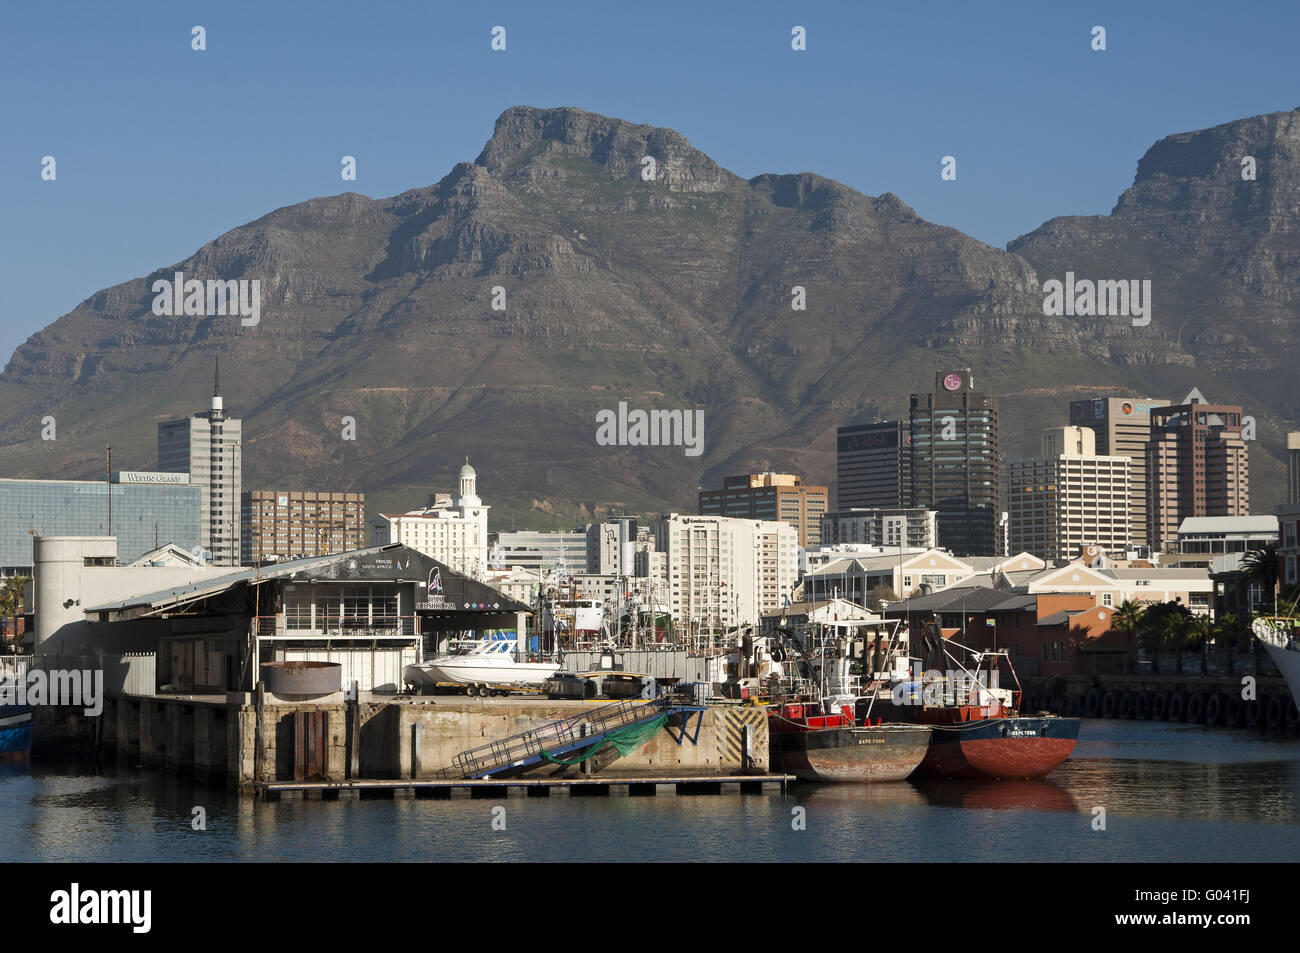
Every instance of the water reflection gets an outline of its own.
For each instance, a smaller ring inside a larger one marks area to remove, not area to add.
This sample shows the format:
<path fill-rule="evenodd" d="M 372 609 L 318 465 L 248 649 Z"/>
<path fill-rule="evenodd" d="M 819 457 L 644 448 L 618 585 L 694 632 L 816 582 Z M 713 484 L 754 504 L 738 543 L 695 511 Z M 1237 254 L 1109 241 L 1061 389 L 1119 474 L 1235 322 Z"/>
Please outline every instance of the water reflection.
<path fill-rule="evenodd" d="M 1054 811 L 1079 812 L 1079 805 L 1069 791 L 1052 779 L 1011 779 L 998 781 L 930 778 L 922 778 L 911 781 L 929 805 L 980 810 Z"/>
<path fill-rule="evenodd" d="M 1046 779 L 1027 781 L 920 780 L 867 785 L 796 784 L 786 796 L 742 796 L 366 801 L 260 803 L 178 777 L 115 766 L 0 765 L 0 857 L 11 860 L 153 861 L 161 860 L 370 861 L 480 860 L 808 860 L 1174 860 L 1293 859 L 1300 854 L 1300 741 L 1235 732 L 1205 732 L 1159 723 L 1086 721 L 1076 754 Z M 1092 810 L 1101 805 L 1108 814 L 1107 832 L 1092 829 Z M 194 830 L 193 808 L 203 807 L 207 830 Z M 495 807 L 504 808 L 504 830 L 493 826 Z"/>

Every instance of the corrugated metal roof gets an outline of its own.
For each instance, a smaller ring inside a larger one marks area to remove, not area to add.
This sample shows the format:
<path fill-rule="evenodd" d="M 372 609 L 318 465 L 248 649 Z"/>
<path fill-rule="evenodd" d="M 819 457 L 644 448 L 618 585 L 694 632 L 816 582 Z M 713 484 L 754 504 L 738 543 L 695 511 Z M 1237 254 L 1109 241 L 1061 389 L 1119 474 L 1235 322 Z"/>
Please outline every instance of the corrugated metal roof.
<path fill-rule="evenodd" d="M 473 585 L 490 589 L 487 585 L 464 577 L 445 565 L 399 543 L 391 543 L 332 555 L 295 559 L 260 567 L 242 569 L 179 586 L 144 594 L 133 595 L 117 601 L 86 608 L 85 613 L 121 611 L 130 608 L 157 608 L 209 597 L 225 591 L 241 583 L 264 581 L 293 577 L 301 574 L 306 578 L 313 578 L 313 572 L 384 552 L 407 553 L 436 565 L 450 577 L 458 577 Z M 502 608 L 512 611 L 531 611 L 531 607 L 501 594 Z"/>
<path fill-rule="evenodd" d="M 1008 593 L 984 587 L 951 587 L 932 594 L 891 603 L 885 613 L 929 612 L 940 612 L 963 611 L 968 614 L 980 613 L 1008 599 Z"/>

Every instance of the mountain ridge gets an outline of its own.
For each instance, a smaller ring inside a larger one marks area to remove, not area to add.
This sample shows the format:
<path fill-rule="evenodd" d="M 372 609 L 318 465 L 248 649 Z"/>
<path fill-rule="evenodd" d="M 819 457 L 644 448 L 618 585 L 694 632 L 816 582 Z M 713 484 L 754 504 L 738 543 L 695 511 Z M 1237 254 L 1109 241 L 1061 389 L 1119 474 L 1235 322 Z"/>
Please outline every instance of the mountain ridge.
<path fill-rule="evenodd" d="M 308 481 L 320 489 L 364 489 L 387 508 L 419 504 L 435 484 L 446 488 L 466 451 L 474 458 L 485 497 L 497 497 L 497 514 L 562 522 L 613 510 L 693 509 L 694 487 L 746 469 L 793 469 L 814 483 L 833 480 L 834 428 L 843 422 L 906 413 L 906 394 L 928 389 L 939 367 L 971 366 L 980 384 L 1004 396 L 1007 455 L 1033 450 L 1034 429 L 1065 421 L 1066 400 L 1112 389 L 1178 397 L 1196 383 L 1214 400 L 1244 402 L 1261 420 L 1251 476 L 1266 498 L 1281 486 L 1280 434 L 1300 413 L 1299 398 L 1260 373 L 1294 359 L 1297 298 L 1284 279 L 1300 261 L 1294 212 L 1278 198 L 1300 177 L 1300 113 L 1260 116 L 1162 139 L 1148 151 L 1110 216 L 1057 217 L 999 249 L 921 217 L 895 194 L 868 196 L 811 172 L 740 178 L 697 150 L 678 132 L 572 109 L 517 106 L 504 111 L 475 161 L 457 163 L 438 182 L 378 200 L 351 191 L 285 206 L 217 237 L 180 262 L 98 292 L 19 346 L 0 378 L 0 442 L 10 475 L 91 475 L 100 464 L 106 433 L 118 458 L 142 469 L 152 465 L 154 421 L 205 407 L 212 358 L 221 355 L 226 406 L 245 421 L 246 486 Z M 1042 281 L 1067 269 L 1097 277 L 1156 277 L 1156 319 L 1145 329 L 1118 318 L 1072 319 L 1043 315 Z M 623 400 L 634 406 L 705 408 L 705 456 L 689 459 L 676 448 L 596 447 L 594 414 Z M 196 278 L 258 278 L 262 283 L 262 322 L 250 329 L 227 317 L 153 316 L 151 282 L 179 271 Z M 1266 194 L 1245 193 L 1228 179 L 1230 157 L 1248 145 L 1256 150 Z M 59 420 L 59 440 L 40 441 L 38 421 L 47 414 Z M 357 441 L 340 440 L 342 417 L 357 418 Z M 807 311 L 791 310 L 794 286 L 804 287 Z M 506 310 L 491 309 L 495 287 L 505 288 Z M 642 179 L 645 156 L 655 159 L 655 179 Z"/>

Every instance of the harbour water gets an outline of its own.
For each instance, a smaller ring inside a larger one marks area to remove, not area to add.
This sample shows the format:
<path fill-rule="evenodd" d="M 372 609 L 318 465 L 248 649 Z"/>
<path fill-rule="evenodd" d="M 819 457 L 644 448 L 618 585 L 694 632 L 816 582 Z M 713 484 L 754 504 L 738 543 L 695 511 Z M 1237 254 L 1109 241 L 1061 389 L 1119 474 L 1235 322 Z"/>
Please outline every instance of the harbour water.
<path fill-rule="evenodd" d="M 157 773 L 112 766 L 101 769 L 0 765 L 0 857 L 15 861 L 565 861 L 747 860 L 752 861 L 1291 861 L 1300 856 L 1300 739 L 1161 722 L 1085 720 L 1075 754 L 1047 780 L 1032 782 L 903 782 L 873 785 L 795 785 L 787 795 L 530 798 L 491 800 L 398 800 L 261 803 Z M 196 808 L 202 808 L 205 830 L 195 830 Z"/>

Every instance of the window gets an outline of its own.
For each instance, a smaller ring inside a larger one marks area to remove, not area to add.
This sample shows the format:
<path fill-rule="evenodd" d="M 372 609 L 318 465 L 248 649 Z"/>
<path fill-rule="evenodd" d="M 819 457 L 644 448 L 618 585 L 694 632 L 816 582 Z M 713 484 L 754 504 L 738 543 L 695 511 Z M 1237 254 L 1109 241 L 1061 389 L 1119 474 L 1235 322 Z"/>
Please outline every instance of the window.
<path fill-rule="evenodd" d="M 296 630 L 308 630 L 312 628 L 312 602 L 309 588 L 290 587 L 286 589 L 284 600 L 285 606 L 286 628 Z"/>
<path fill-rule="evenodd" d="M 1105 592 L 1102 596 L 1102 605 L 1109 607 L 1113 606 L 1113 594 L 1109 592 Z"/>

